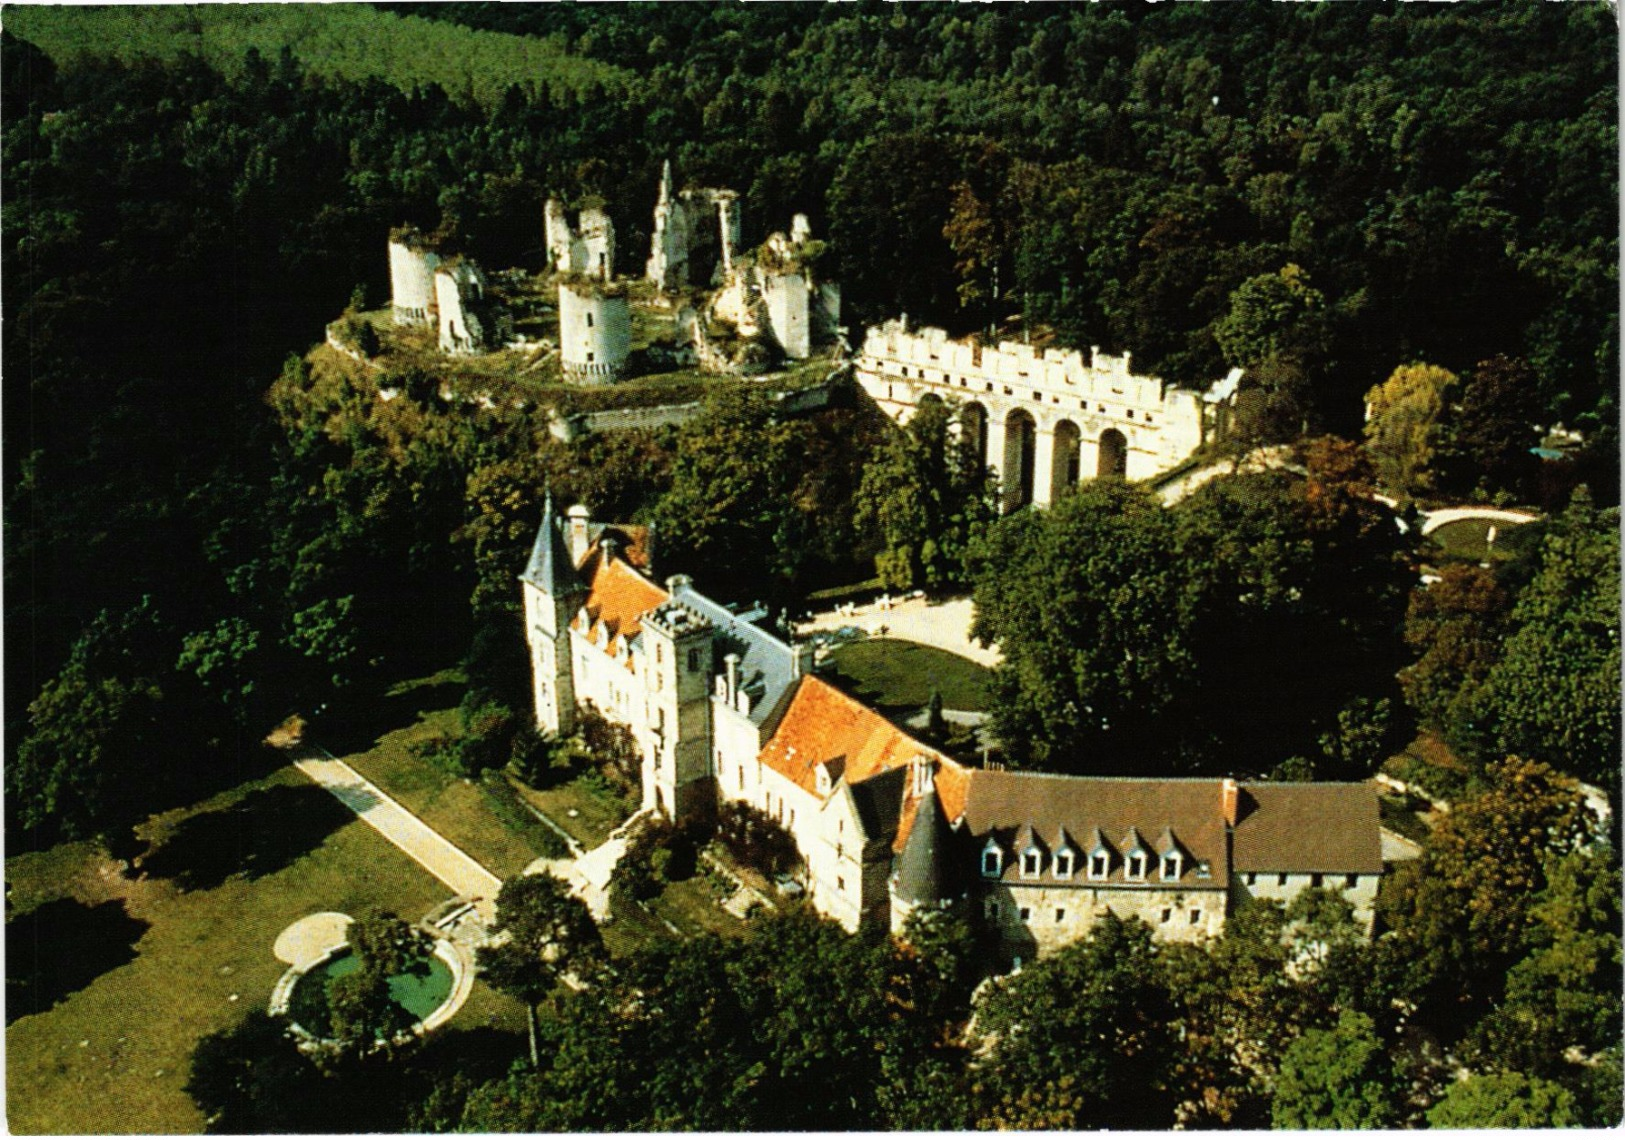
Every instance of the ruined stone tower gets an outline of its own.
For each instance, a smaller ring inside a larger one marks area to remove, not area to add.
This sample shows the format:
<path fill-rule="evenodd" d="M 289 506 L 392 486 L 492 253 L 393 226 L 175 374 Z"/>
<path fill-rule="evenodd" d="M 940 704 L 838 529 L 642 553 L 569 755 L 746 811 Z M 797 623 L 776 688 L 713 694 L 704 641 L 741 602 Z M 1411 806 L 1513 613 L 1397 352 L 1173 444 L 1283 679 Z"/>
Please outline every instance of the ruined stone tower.
<path fill-rule="evenodd" d="M 559 289 L 560 349 L 564 379 L 578 383 L 611 383 L 623 373 L 630 351 L 631 328 L 628 298 L 622 292 L 605 290 L 594 282 L 576 278 L 560 282 Z"/>
<path fill-rule="evenodd" d="M 435 275 L 442 260 L 431 240 L 411 226 L 402 226 L 391 232 L 388 245 L 391 283 L 393 319 L 395 324 L 434 327 L 438 319 Z"/>

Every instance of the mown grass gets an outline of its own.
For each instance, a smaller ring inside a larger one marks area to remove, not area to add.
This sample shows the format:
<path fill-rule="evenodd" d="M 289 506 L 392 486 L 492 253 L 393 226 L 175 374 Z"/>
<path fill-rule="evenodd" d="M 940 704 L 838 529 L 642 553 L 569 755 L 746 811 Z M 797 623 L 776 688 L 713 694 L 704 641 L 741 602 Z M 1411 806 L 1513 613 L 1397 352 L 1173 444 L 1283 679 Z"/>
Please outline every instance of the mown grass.
<path fill-rule="evenodd" d="M 872 638 L 843 645 L 831 653 L 826 663 L 826 676 L 876 708 L 890 712 L 917 711 L 928 704 L 933 689 L 940 691 L 944 708 L 968 711 L 985 711 L 988 706 L 987 682 L 991 671 L 966 658 L 931 646 L 891 638 Z"/>
<path fill-rule="evenodd" d="M 627 87 L 631 73 L 606 63 L 571 54 L 561 37 L 525 37 L 471 29 L 453 23 L 392 14 L 361 4 L 244 4 L 240 5 L 128 6 L 9 5 L 5 11 L 6 30 L 41 47 L 58 65 L 69 69 L 90 59 L 111 58 L 127 64 L 149 61 L 169 62 L 191 54 L 232 79 L 243 77 L 246 53 L 253 48 L 273 67 L 284 45 L 314 75 L 350 81 L 376 79 L 409 93 L 415 88 L 437 85 L 454 101 L 495 107 L 511 85 L 533 94 L 544 85 L 555 104 Z"/>
<path fill-rule="evenodd" d="M 482 781 L 456 776 L 416 753 L 413 746 L 436 740 L 453 740 L 460 730 L 456 709 L 442 709 L 419 714 L 417 724 L 385 734 L 372 749 L 342 758 L 433 829 L 503 879 L 522 873 L 537 857 L 556 854 L 556 847 L 548 840 L 545 825 L 506 809 L 492 798 L 502 790 L 487 787 Z"/>
<path fill-rule="evenodd" d="M 519 784 L 516 789 L 521 798 L 534 806 L 589 850 L 598 846 L 608 839 L 611 832 L 631 815 L 636 806 L 629 798 L 621 795 L 589 771 L 555 786 L 540 790 Z"/>
<path fill-rule="evenodd" d="M 1442 556 L 1477 562 L 1509 562 L 1525 556 L 1537 547 L 1543 528 L 1535 524 L 1499 522 L 1481 519 L 1463 519 L 1441 525 L 1428 536 L 1428 541 Z M 1493 526 L 1498 534 L 1493 546 L 1488 543 L 1488 531 Z"/>
<path fill-rule="evenodd" d="M 8 934 L 45 906 L 117 907 L 144 928 L 132 956 L 64 995 L 47 1011 L 20 1017 L 7 1027 L 7 1112 L 11 1132 L 62 1134 L 199 1132 L 204 1122 L 184 1090 L 191 1051 L 199 1038 L 237 1023 L 250 1009 L 263 1008 L 285 965 L 273 956 L 273 941 L 288 924 L 314 911 L 333 910 L 353 914 L 374 905 L 417 919 L 448 897 L 446 888 L 366 825 L 343 814 L 306 828 L 290 843 L 268 833 L 287 819 L 257 822 L 251 812 L 301 802 L 312 784 L 288 767 L 191 807 L 156 817 L 142 831 L 151 844 L 140 878 L 125 878 L 93 844 L 70 845 L 8 859 L 5 876 L 16 911 L 8 920 Z M 523 1031 L 522 1009 L 477 984 L 474 998 L 454 1020 L 453 1028 L 492 1025 Z M 8 977 L 25 974 L 32 963 L 9 953 Z M 35 948 L 42 957 L 73 951 L 73 947 L 41 943 Z"/>

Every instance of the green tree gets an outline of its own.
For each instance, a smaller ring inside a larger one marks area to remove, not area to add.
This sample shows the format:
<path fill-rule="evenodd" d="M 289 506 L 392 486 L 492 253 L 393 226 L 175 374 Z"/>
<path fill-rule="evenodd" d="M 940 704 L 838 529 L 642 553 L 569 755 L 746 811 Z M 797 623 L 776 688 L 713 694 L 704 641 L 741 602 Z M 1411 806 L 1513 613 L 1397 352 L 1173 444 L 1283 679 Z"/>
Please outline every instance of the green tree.
<path fill-rule="evenodd" d="M 1527 1128 L 1564 1128 L 1580 1124 L 1572 1094 L 1559 1084 L 1519 1073 L 1473 1074 L 1451 1085 L 1445 1096 L 1427 1112 L 1430 1127 L 1444 1129 Z"/>
<path fill-rule="evenodd" d="M 1311 1029 L 1286 1049 L 1282 1057 L 1272 1108 L 1272 1118 L 1275 1128 L 1299 1129 L 1322 1128 L 1385 1128 L 1397 1121 L 1397 1083 L 1385 1044 L 1377 1037 L 1372 1019 L 1361 1013 L 1345 1010 L 1332 1029 Z"/>
<path fill-rule="evenodd" d="M 1510 618 L 1512 629 L 1504 644 L 1500 660 L 1492 666 L 1472 699 L 1471 714 L 1475 732 L 1491 752 L 1517 753 L 1559 765 L 1584 779 L 1617 786 L 1621 740 L 1620 686 L 1621 682 L 1619 538 L 1617 511 L 1596 512 L 1585 494 L 1577 492 L 1574 503 L 1548 529 L 1537 574 L 1520 593 Z"/>
<path fill-rule="evenodd" d="M 531 1065 L 539 1066 L 536 1007 L 565 976 L 582 977 L 593 969 L 602 950 L 602 939 L 585 905 L 557 877 L 543 873 L 506 879 L 499 891 L 492 943 L 480 949 L 477 960 L 481 974 L 490 985 L 523 1001 L 527 1009 Z"/>
<path fill-rule="evenodd" d="M 1288 263 L 1277 272 L 1248 278 L 1231 293 L 1229 311 L 1215 324 L 1213 334 L 1230 365 L 1253 370 L 1268 360 L 1289 356 L 1297 360 L 1323 352 L 1323 334 L 1320 323 L 1326 297 L 1309 283 L 1309 275 L 1296 263 Z"/>
<path fill-rule="evenodd" d="M 856 526 L 878 530 L 883 547 L 875 557 L 876 572 L 887 589 L 905 590 L 920 587 L 936 592 L 962 585 L 967 546 L 997 514 L 988 474 L 981 466 L 974 440 L 962 435 L 954 420 L 956 407 L 940 401 L 924 401 L 906 426 L 889 434 L 883 444 L 867 460 L 854 504 Z"/>
<path fill-rule="evenodd" d="M 975 553 L 976 637 L 999 643 L 1005 659 L 993 674 L 993 713 L 997 732 L 1020 762 L 1113 772 L 1111 756 L 1160 755 L 1185 770 L 1223 770 L 1314 753 L 1321 735 L 1332 734 L 1335 771 L 1371 758 L 1351 720 L 1357 695 L 1374 700 L 1390 682 L 1397 651 L 1394 635 L 1408 575 L 1391 517 L 1357 493 L 1359 480 L 1324 456 L 1348 457 L 1336 448 L 1313 453 L 1307 482 L 1269 473 L 1217 479 L 1171 509 L 1145 489 L 1102 480 L 1084 486 L 1045 512 L 1011 515 L 992 528 Z"/>
<path fill-rule="evenodd" d="M 1573 781 L 1543 764 L 1514 757 L 1487 767 L 1485 791 L 1454 803 L 1451 813 L 1432 829 L 1420 859 L 1401 865 L 1386 882 L 1378 904 L 1406 973 L 1405 990 L 1413 1001 L 1434 1005 L 1433 1018 L 1458 1033 L 1501 994 L 1509 968 L 1521 958 L 1530 908 L 1546 888 L 1548 859 L 1574 849 L 1589 833 L 1588 815 Z"/>
<path fill-rule="evenodd" d="M 1174 1005 L 1162 973 L 1159 952 L 1145 925 L 1107 916 L 1086 937 L 1044 957 L 1003 981 L 980 1005 L 976 1026 L 986 1052 L 976 1067 L 981 1126 L 1024 1129 L 1167 1128 L 1172 1122 L 1173 1103 L 1168 1085 L 1175 1049 L 1172 1027 Z"/>
<path fill-rule="evenodd" d="M 1400 497 L 1421 494 L 1433 489 L 1434 467 L 1442 429 L 1441 419 L 1452 388 L 1458 383 L 1456 375 L 1435 365 L 1417 363 L 1398 366 L 1385 382 L 1366 392 L 1367 418 L 1365 429 L 1366 445 L 1385 485 Z"/>
<path fill-rule="evenodd" d="M 99 834 L 118 839 L 148 812 L 161 804 L 176 774 L 153 760 L 166 752 L 163 677 L 155 661 L 168 641 L 150 598 L 119 614 L 102 612 L 77 640 L 62 671 L 46 683 L 29 707 L 27 732 L 5 772 L 8 808 L 23 829 L 39 829 L 47 836 L 81 838 Z"/>

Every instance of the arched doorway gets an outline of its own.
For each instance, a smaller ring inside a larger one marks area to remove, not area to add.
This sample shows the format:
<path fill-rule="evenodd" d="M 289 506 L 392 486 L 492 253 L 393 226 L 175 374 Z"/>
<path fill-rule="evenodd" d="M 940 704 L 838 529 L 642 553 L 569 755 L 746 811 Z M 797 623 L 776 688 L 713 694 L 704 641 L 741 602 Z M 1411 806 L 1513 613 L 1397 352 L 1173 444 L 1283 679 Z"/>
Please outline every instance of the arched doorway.
<path fill-rule="evenodd" d="M 986 409 L 979 403 L 973 401 L 960 407 L 958 414 L 958 426 L 960 437 L 970 443 L 979 468 L 985 469 L 988 461 L 987 451 L 988 417 Z"/>
<path fill-rule="evenodd" d="M 1050 478 L 1050 501 L 1054 502 L 1067 490 L 1075 486 L 1081 477 L 1080 462 L 1081 433 L 1077 425 L 1067 420 L 1062 420 L 1055 426 Z"/>
<path fill-rule="evenodd" d="M 1112 428 L 1104 431 L 1100 437 L 1097 477 L 1125 477 L 1127 462 L 1127 442 L 1122 432 Z"/>
<path fill-rule="evenodd" d="M 1005 440 L 1003 462 L 1000 474 L 1004 484 L 1004 503 L 1006 512 L 1016 510 L 1031 503 L 1033 498 L 1036 425 L 1031 415 L 1022 409 L 1016 409 L 1009 414 L 1005 424 Z"/>

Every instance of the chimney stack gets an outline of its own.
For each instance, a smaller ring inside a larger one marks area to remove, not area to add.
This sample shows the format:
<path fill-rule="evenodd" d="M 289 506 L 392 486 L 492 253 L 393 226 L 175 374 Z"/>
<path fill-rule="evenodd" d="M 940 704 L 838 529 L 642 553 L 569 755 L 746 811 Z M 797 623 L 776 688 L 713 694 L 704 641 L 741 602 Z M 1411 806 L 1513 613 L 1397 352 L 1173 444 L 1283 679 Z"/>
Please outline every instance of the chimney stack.
<path fill-rule="evenodd" d="M 736 653 L 729 653 L 724 658 L 725 662 L 727 691 L 727 698 L 730 705 L 734 705 L 737 699 L 738 685 L 738 667 L 741 657 Z"/>
<path fill-rule="evenodd" d="M 1221 809 L 1227 825 L 1232 828 L 1236 825 L 1238 812 L 1239 790 L 1236 781 L 1232 778 L 1226 778 L 1222 780 L 1221 801 Z"/>

